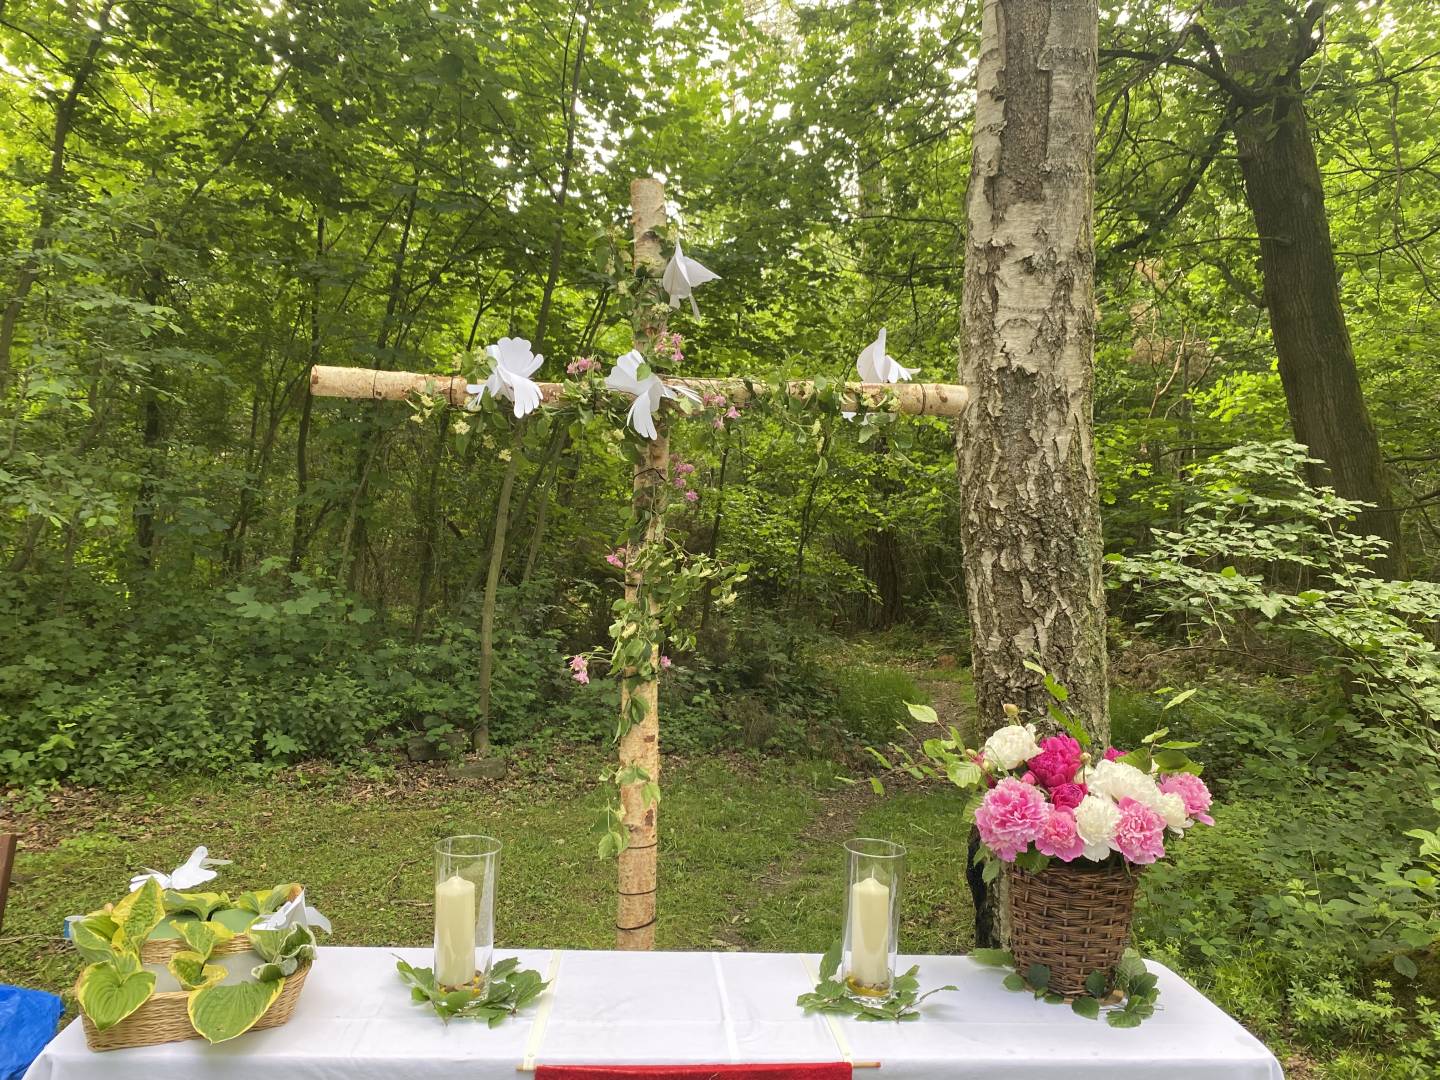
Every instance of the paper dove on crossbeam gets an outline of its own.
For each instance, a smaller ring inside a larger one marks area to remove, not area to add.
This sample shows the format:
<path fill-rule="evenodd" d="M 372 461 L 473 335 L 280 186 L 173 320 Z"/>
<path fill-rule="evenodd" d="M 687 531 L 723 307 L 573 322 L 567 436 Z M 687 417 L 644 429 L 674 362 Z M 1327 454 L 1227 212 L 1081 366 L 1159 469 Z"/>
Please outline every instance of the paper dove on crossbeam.
<path fill-rule="evenodd" d="M 197 846 L 187 861 L 168 874 L 145 867 L 146 872 L 132 877 L 129 891 L 134 892 L 141 888 L 147 880 L 155 879 L 164 890 L 187 891 L 215 878 L 218 874 L 211 867 L 231 864 L 229 860 L 208 857 L 208 849 L 204 846 Z"/>
<path fill-rule="evenodd" d="M 542 364 L 544 356 L 532 353 L 530 340 L 522 338 L 501 338 L 497 343 L 487 347 L 486 351 L 492 361 L 492 372 L 483 384 L 467 384 L 467 393 L 474 395 L 471 406 L 478 407 L 485 394 L 510 400 L 514 405 L 514 415 L 517 419 L 526 416 L 540 405 L 542 397 L 539 385 L 529 378 Z"/>
<path fill-rule="evenodd" d="M 627 416 L 627 422 L 637 433 L 650 440 L 657 438 L 654 416 L 665 399 L 676 399 L 683 395 L 698 402 L 700 397 L 688 388 L 667 386 L 658 375 L 650 374 L 643 379 L 638 378 L 637 371 L 645 359 L 637 350 L 631 350 L 617 359 L 615 366 L 605 379 L 605 386 L 610 389 L 634 395 L 635 399 Z"/>
<path fill-rule="evenodd" d="M 867 383 L 883 383 L 890 384 L 911 379 L 916 371 L 902 367 L 893 357 L 886 354 L 886 331 L 883 327 L 878 330 L 877 338 L 861 352 L 857 360 L 857 365 L 861 381 Z M 852 412 L 842 412 L 845 419 L 852 419 L 856 414 Z"/>
<path fill-rule="evenodd" d="M 284 930 L 296 925 L 304 925 L 311 928 L 318 928 L 327 933 L 333 932 L 330 921 L 317 909 L 306 904 L 303 888 L 295 898 L 288 901 L 273 913 L 258 920 L 251 924 L 251 929 L 268 930 Z"/>
<path fill-rule="evenodd" d="M 693 288 L 720 277 L 695 260 L 685 256 L 677 241 L 674 254 L 663 274 L 661 283 L 669 297 L 670 306 L 677 309 L 682 299 L 689 299 L 693 314 L 698 317 L 700 312 L 693 296 Z"/>

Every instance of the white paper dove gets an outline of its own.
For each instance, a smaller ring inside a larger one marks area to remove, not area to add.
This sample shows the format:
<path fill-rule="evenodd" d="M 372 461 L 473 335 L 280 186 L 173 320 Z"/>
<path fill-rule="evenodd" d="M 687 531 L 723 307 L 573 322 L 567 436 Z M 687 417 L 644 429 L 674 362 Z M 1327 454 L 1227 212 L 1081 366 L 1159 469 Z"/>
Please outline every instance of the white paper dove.
<path fill-rule="evenodd" d="M 674 254 L 662 275 L 662 285 L 669 297 L 670 306 L 677 309 L 681 300 L 689 299 L 693 314 L 698 317 L 700 312 L 693 296 L 693 288 L 719 278 L 718 274 L 711 271 L 695 260 L 684 256 L 681 246 L 677 241 Z"/>
<path fill-rule="evenodd" d="M 143 886 L 147 880 L 154 878 L 162 888 L 180 891 L 187 891 L 215 878 L 217 874 L 211 867 L 231 864 L 229 860 L 208 857 L 208 849 L 204 846 L 197 846 L 187 860 L 169 875 L 146 867 L 144 873 L 132 877 L 129 891 L 134 892 Z"/>
<path fill-rule="evenodd" d="M 893 358 L 886 354 L 886 331 L 883 327 L 879 330 L 876 340 L 861 352 L 857 361 L 857 365 L 861 381 L 868 383 L 893 383 L 909 380 L 917 372 L 903 367 Z M 857 413 L 845 410 L 841 415 L 847 420 L 853 419 Z"/>
<path fill-rule="evenodd" d="M 487 392 L 493 397 L 509 399 L 514 405 L 514 415 L 517 419 L 526 416 L 540 405 L 542 397 L 539 385 L 529 378 L 543 362 L 543 356 L 532 353 L 530 340 L 522 338 L 501 338 L 498 342 L 487 347 L 486 351 L 492 361 L 492 371 L 484 384 L 467 384 L 467 393 L 475 395 L 473 403 L 476 407 Z"/>
<path fill-rule="evenodd" d="M 327 933 L 333 932 L 330 921 L 314 907 L 306 905 L 303 888 L 298 895 L 271 914 L 255 921 L 250 928 L 265 930 L 283 930 L 298 924 L 320 929 Z"/>
<path fill-rule="evenodd" d="M 894 358 L 886 354 L 886 331 L 882 326 L 875 341 L 860 353 L 857 364 L 862 382 L 879 383 L 893 383 L 910 380 L 917 371 L 902 367 Z"/>
<path fill-rule="evenodd" d="M 668 386 L 654 373 L 643 379 L 637 378 L 637 371 L 644 358 L 638 351 L 633 350 L 618 358 L 614 367 L 604 380 L 607 388 L 634 395 L 635 399 L 627 416 L 627 422 L 637 433 L 652 441 L 658 436 L 653 417 L 663 400 L 677 398 L 683 395 L 698 402 L 700 396 L 685 388 Z"/>

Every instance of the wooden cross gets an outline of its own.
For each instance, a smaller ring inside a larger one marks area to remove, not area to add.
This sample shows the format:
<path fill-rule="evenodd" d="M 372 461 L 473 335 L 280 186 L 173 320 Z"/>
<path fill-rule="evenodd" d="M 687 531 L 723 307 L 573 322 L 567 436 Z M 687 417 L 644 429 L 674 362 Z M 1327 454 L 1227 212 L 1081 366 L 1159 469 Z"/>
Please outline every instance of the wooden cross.
<path fill-rule="evenodd" d="M 623 949 L 653 949 L 656 916 L 658 834 L 656 805 L 644 805 L 641 782 L 621 787 L 621 799 L 630 843 L 618 859 L 617 947 Z M 315 365 L 311 372 L 310 391 L 313 396 L 379 400 L 404 400 L 416 395 L 440 396 L 457 408 L 468 400 L 467 377 Z M 881 407 L 912 415 L 959 417 L 969 402 L 965 386 L 929 383 L 845 383 L 840 395 L 846 408 Z M 621 714 L 625 717 L 632 693 L 644 703 L 644 720 L 629 727 L 619 746 L 620 767 L 638 766 L 658 784 L 660 767 L 659 742 L 658 683 L 652 677 L 629 689 L 630 679 L 622 680 Z M 664 268 L 660 239 L 665 220 L 663 185 L 652 179 L 632 181 L 631 192 L 635 264 L 658 279 Z M 647 520 L 646 545 L 662 541 L 663 518 L 647 512 L 657 484 L 663 483 L 668 471 L 668 439 L 662 422 L 659 437 L 649 443 L 645 460 L 636 466 L 633 485 L 634 508 Z M 666 378 L 668 385 L 724 395 L 729 403 L 741 404 L 772 391 L 765 383 L 742 379 Z M 814 382 L 792 381 L 783 385 L 785 394 L 806 400 L 817 393 Z M 648 325 L 637 329 L 637 344 L 664 329 L 663 312 L 652 312 Z M 633 602 L 644 584 L 638 571 L 626 571 L 626 596 Z M 556 401 L 564 395 L 562 383 L 539 383 L 544 401 Z"/>

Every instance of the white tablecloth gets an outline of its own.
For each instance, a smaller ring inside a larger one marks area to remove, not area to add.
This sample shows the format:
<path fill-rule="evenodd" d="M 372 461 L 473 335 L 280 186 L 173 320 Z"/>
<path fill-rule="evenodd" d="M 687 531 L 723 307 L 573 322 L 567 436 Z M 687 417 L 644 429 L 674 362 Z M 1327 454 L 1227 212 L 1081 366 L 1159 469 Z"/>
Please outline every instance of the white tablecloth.
<path fill-rule="evenodd" d="M 989 1080 L 1283 1080 L 1280 1066 L 1264 1045 L 1175 974 L 1157 964 L 1161 993 L 1158 1013 L 1137 1029 L 1114 1029 L 1001 987 L 1002 972 L 959 957 L 917 957 L 923 988 L 954 983 L 960 992 L 939 994 L 925 1002 L 923 1020 L 906 1024 L 868 1023 L 804 1015 L 795 1005 L 797 995 L 812 987 L 818 957 L 792 954 L 559 952 L 520 950 L 523 966 L 558 975 L 547 995 L 495 1030 L 469 1020 L 443 1024 L 422 1006 L 412 1005 L 394 970 L 395 955 L 428 967 L 432 956 L 424 949 L 322 948 L 290 1024 L 212 1047 L 199 1040 L 91 1054 L 78 1021 L 68 1026 L 33 1065 L 25 1080 L 254 1080 L 258 1076 L 303 1080 L 517 1080 L 517 1069 L 530 1053 L 542 1064 L 698 1064 L 788 1061 L 879 1061 L 883 1071 L 856 1070 L 857 1080 L 928 1080 L 983 1077 Z"/>

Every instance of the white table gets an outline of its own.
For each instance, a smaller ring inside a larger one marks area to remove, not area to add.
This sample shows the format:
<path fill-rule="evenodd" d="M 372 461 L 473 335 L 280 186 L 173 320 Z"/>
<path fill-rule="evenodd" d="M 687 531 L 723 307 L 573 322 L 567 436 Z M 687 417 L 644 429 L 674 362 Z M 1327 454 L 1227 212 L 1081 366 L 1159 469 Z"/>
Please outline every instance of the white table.
<path fill-rule="evenodd" d="M 432 957 L 426 949 L 322 948 L 290 1024 L 212 1047 L 199 1040 L 97 1054 L 87 1051 L 80 1023 L 69 1024 L 31 1068 L 25 1080 L 253 1080 L 260 1075 L 296 1080 L 523 1080 L 516 1070 L 531 1055 L 542 1064 L 694 1064 L 853 1060 L 881 1062 L 881 1071 L 856 1070 L 856 1080 L 926 1080 L 985 1077 L 989 1080 L 1282 1080 L 1281 1067 L 1266 1047 L 1174 973 L 1154 964 L 1161 991 L 1158 1013 L 1136 1029 L 1114 1029 L 1001 987 L 1003 972 L 960 957 L 918 957 L 922 988 L 954 983 L 960 992 L 938 994 L 923 1005 L 924 1019 L 903 1025 L 806 1016 L 793 1003 L 813 983 L 818 957 L 793 954 L 715 953 L 637 953 L 519 950 L 523 966 L 558 974 L 549 992 L 496 1030 L 468 1020 L 444 1025 L 422 1006 L 412 1005 L 394 970 L 395 956 L 429 967 Z"/>

